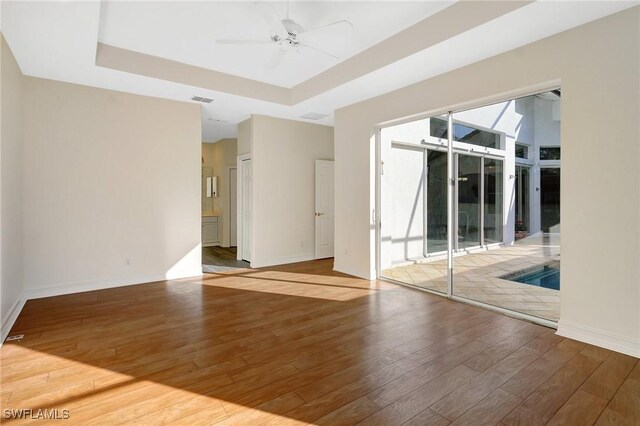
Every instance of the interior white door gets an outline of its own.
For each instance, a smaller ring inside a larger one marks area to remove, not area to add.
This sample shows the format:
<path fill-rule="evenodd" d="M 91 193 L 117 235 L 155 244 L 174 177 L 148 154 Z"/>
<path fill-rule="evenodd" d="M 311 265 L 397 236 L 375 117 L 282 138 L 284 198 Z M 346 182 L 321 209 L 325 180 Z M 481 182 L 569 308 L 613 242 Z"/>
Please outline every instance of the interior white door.
<path fill-rule="evenodd" d="M 250 262 L 252 257 L 252 166 L 251 159 L 242 160 L 242 259 Z"/>
<path fill-rule="evenodd" d="M 315 259 L 334 257 L 334 162 L 327 160 L 316 160 L 315 169 L 315 255 Z"/>
<path fill-rule="evenodd" d="M 230 197 L 229 201 L 230 209 L 230 218 L 229 222 L 230 230 L 230 239 L 229 244 L 233 247 L 237 246 L 237 169 L 232 167 L 229 171 L 229 191 Z"/>

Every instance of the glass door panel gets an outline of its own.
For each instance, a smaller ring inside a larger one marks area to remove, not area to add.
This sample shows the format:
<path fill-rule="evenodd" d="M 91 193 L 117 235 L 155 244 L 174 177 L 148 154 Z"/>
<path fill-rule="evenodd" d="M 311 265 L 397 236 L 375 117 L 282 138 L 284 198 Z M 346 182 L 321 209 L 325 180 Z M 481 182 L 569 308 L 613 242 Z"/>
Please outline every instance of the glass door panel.
<path fill-rule="evenodd" d="M 516 166 L 515 183 L 515 197 L 516 201 L 515 206 L 515 237 L 516 241 L 525 238 L 529 235 L 530 231 L 530 168 L 525 166 Z"/>
<path fill-rule="evenodd" d="M 498 243 L 503 242 L 503 161 L 489 158 L 484 158 L 484 219 L 484 245 Z"/>
<path fill-rule="evenodd" d="M 560 217 L 560 162 L 541 166 L 516 148 L 523 143 L 534 152 L 547 145 L 560 146 L 560 118 L 552 112 L 560 110 L 561 91 L 554 91 L 511 100 L 446 116 L 418 120 L 383 129 L 379 137 L 379 200 L 380 220 L 378 254 L 380 275 L 400 282 L 553 322 L 559 319 Z"/>
<path fill-rule="evenodd" d="M 381 276 L 399 282 L 437 292 L 446 294 L 448 273 L 447 266 L 447 152 L 440 147 L 429 147 L 419 142 L 428 134 L 429 129 L 424 127 L 424 120 L 383 129 L 380 135 L 380 158 L 383 165 L 380 177 L 380 235 L 379 256 Z"/>
<path fill-rule="evenodd" d="M 426 241 L 428 254 L 446 252 L 447 248 L 447 152 L 429 150 L 427 156 L 427 215 L 426 219 L 427 225 L 427 230 Z"/>
<path fill-rule="evenodd" d="M 459 250 L 480 245 L 481 203 L 480 205 L 481 185 L 480 181 L 481 175 L 481 157 L 472 156 L 461 154 L 457 154 L 457 178 L 456 182 L 457 202 L 457 247 Z"/>
<path fill-rule="evenodd" d="M 524 143 L 534 152 L 546 145 L 560 146 L 560 118 L 543 112 L 559 109 L 560 93 L 548 92 L 541 94 L 507 101 L 454 114 L 453 120 L 482 131 L 499 133 L 501 150 L 477 149 L 461 152 L 472 148 L 453 142 L 453 149 L 458 150 L 455 175 L 457 179 L 454 211 L 457 222 L 457 251 L 453 257 L 452 292 L 455 296 L 549 321 L 557 321 L 559 317 L 560 285 L 559 279 L 560 261 L 560 175 L 558 167 L 542 167 L 516 150 L 519 141 Z M 483 250 L 463 250 L 481 244 Z M 481 235 L 474 231 L 478 222 Z"/>
<path fill-rule="evenodd" d="M 541 192 L 540 197 L 541 223 L 542 231 L 548 233 L 560 233 L 560 168 L 540 168 L 540 184 Z"/>

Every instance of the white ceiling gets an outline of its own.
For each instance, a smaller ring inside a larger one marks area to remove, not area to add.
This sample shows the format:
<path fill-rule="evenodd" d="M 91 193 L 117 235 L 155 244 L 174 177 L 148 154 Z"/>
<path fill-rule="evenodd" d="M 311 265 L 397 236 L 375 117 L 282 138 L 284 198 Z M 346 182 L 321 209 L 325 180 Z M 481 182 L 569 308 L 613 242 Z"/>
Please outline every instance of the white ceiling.
<path fill-rule="evenodd" d="M 97 41 L 136 51 L 289 87 L 322 71 L 320 65 L 309 66 L 308 61 L 293 57 L 281 73 L 269 73 L 251 61 L 255 55 L 224 53 L 224 62 L 213 47 L 215 37 L 233 38 L 243 36 L 232 32 L 234 28 L 261 23 L 239 12 L 251 6 L 246 3 L 194 2 L 153 2 L 143 3 L 121 2 L 102 5 L 98 2 L 36 2 L 2 1 L 2 31 L 24 74 L 32 76 L 145 95 L 187 101 L 195 94 L 215 99 L 213 103 L 202 106 L 203 140 L 213 141 L 237 135 L 237 123 L 255 113 L 300 120 L 300 116 L 310 112 L 330 114 L 318 123 L 333 125 L 333 113 L 336 109 L 504 52 L 638 4 L 638 2 L 594 1 L 583 2 L 537 1 L 436 44 L 389 65 L 367 73 L 293 106 L 283 105 L 95 66 Z M 356 35 L 348 53 L 352 55 L 436 11 L 439 6 L 426 2 L 406 2 L 393 9 L 388 2 L 294 2 L 290 14 L 304 25 L 318 25 L 338 19 L 348 18 L 354 22 Z"/>
<path fill-rule="evenodd" d="M 348 2 L 328 1 L 291 1 L 288 15 L 307 30 L 345 19 L 353 24 L 352 36 L 346 39 L 325 40 L 318 46 L 339 56 L 338 60 L 325 56 L 292 52 L 274 69 L 264 68 L 272 53 L 270 46 L 256 45 L 227 46 L 214 44 L 215 39 L 269 39 L 270 30 L 251 2 L 104 2 L 102 6 L 99 39 L 103 43 L 181 62 L 286 87 L 291 87 L 317 74 L 431 15 L 454 2 L 450 1 L 352 1 Z M 286 15 L 286 2 L 266 2 L 283 19 Z"/>

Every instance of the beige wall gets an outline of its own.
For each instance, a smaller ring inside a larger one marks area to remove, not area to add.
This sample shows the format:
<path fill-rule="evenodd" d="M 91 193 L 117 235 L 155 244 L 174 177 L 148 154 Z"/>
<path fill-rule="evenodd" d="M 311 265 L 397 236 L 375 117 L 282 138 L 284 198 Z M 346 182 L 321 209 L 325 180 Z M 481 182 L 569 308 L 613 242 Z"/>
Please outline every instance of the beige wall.
<path fill-rule="evenodd" d="M 1 226 L 0 251 L 0 317 L 2 321 L 2 332 L 0 342 L 4 341 L 9 330 L 8 328 L 19 311 L 23 288 L 22 231 L 22 109 L 23 87 L 23 76 L 4 37 L 0 36 L 1 73 L 0 82 L 1 103 L 0 114 L 1 139 L 0 150 L 0 218 Z"/>
<path fill-rule="evenodd" d="M 258 115 L 254 115 L 251 120 L 253 135 L 252 141 L 253 193 L 253 239 L 252 268 L 314 259 L 315 254 L 315 159 L 333 160 L 333 128 L 326 126 Z"/>
<path fill-rule="evenodd" d="M 223 139 L 215 143 L 202 143 L 202 157 L 204 161 L 203 167 L 211 167 L 213 170 L 213 175 L 217 176 L 218 184 L 218 197 L 213 198 L 212 210 L 219 215 L 219 226 L 220 244 L 224 247 L 230 246 L 230 235 L 229 202 L 230 198 L 229 177 L 229 168 L 236 168 L 237 164 L 237 154 L 238 144 L 237 139 Z"/>
<path fill-rule="evenodd" d="M 25 78 L 24 95 L 24 274 L 26 297 L 33 297 L 172 278 L 199 275 L 201 270 L 200 231 L 200 186 L 201 140 L 200 106 L 191 104 L 140 96 L 35 78 Z"/>
<path fill-rule="evenodd" d="M 373 137 L 375 124 L 422 113 L 440 113 L 452 109 L 506 99 L 526 91 L 561 82 L 562 90 L 562 275 L 560 333 L 640 356 L 640 149 L 639 106 L 640 44 L 639 6 L 506 53 L 337 111 L 336 116 L 336 182 L 343 182 L 336 186 L 336 269 L 369 278 L 374 276 L 374 233 L 371 217 L 374 204 Z"/>
<path fill-rule="evenodd" d="M 248 119 L 238 124 L 237 143 L 238 143 L 237 154 L 240 155 L 250 154 L 252 151 L 252 125 L 253 121 L 250 119 Z"/>

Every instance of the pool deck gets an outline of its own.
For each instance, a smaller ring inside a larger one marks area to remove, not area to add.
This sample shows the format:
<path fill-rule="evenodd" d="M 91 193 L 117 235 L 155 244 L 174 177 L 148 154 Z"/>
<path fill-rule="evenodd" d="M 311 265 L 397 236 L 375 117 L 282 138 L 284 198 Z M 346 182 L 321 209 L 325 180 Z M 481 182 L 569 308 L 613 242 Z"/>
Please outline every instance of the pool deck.
<path fill-rule="evenodd" d="M 559 318 L 560 308 L 560 291 L 502 279 L 500 277 L 525 269 L 560 261 L 560 236 L 544 234 L 532 236 L 518 241 L 516 245 L 471 253 L 454 257 L 453 294 L 462 297 L 557 322 Z M 446 294 L 447 288 L 447 259 L 430 261 L 425 260 L 413 264 L 391 268 L 383 271 L 383 276 L 402 282 Z"/>

